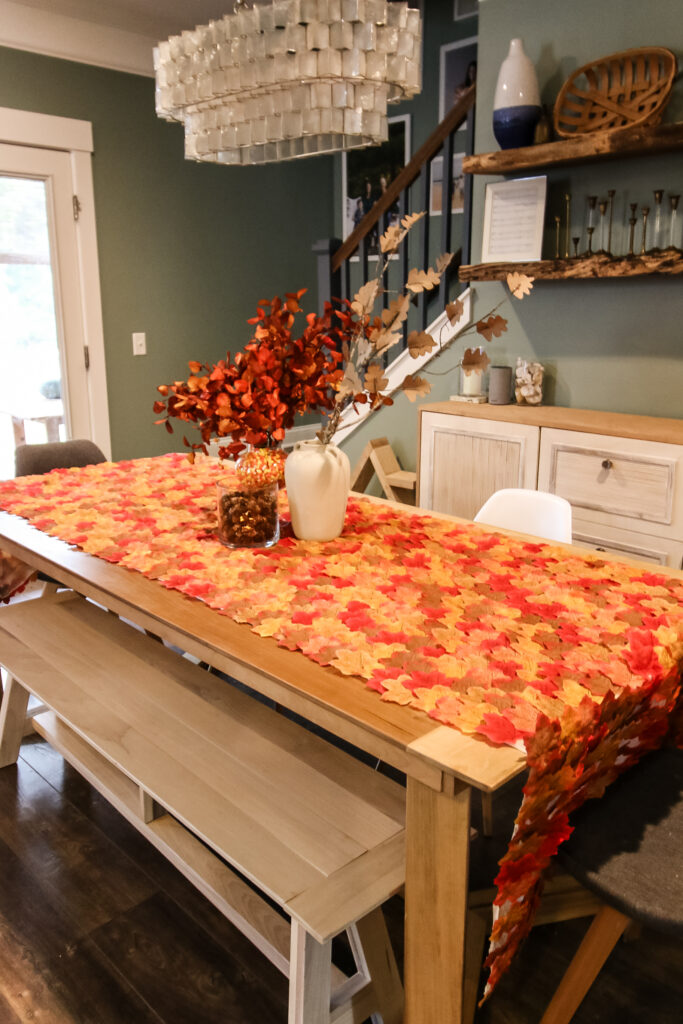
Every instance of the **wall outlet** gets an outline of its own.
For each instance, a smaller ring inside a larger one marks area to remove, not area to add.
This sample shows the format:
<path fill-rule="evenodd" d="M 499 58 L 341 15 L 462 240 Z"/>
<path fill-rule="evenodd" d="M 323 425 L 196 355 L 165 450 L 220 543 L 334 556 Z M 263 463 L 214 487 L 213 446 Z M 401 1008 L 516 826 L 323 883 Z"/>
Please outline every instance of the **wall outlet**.
<path fill-rule="evenodd" d="M 134 356 L 146 355 L 146 334 L 143 332 L 136 332 L 132 334 L 133 352 Z"/>

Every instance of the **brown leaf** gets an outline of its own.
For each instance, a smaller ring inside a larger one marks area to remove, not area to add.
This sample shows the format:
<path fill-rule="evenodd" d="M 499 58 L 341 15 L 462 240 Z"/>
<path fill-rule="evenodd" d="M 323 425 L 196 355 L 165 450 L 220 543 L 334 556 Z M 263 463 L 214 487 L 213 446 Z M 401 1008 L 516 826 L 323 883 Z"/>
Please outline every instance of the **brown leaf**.
<path fill-rule="evenodd" d="M 423 212 L 409 214 L 403 217 L 401 221 L 402 226 L 408 231 L 411 229 L 414 224 L 418 222 L 421 218 L 425 216 L 425 211 L 421 211 Z"/>
<path fill-rule="evenodd" d="M 405 234 L 398 225 L 391 225 L 380 238 L 380 248 L 382 253 L 393 252 L 397 249 Z"/>
<path fill-rule="evenodd" d="M 487 319 L 478 321 L 476 325 L 477 332 L 484 337 L 486 341 L 490 342 L 493 337 L 498 337 L 507 330 L 507 320 L 500 316 L 491 314 Z"/>
<path fill-rule="evenodd" d="M 346 395 L 354 394 L 362 390 L 362 383 L 359 374 L 353 365 L 349 364 L 346 368 L 345 374 L 338 388 L 338 394 L 341 398 Z"/>
<path fill-rule="evenodd" d="M 408 375 L 404 380 L 401 386 L 410 402 L 415 402 L 418 397 L 425 396 L 430 393 L 431 387 L 428 381 L 418 376 Z"/>
<path fill-rule="evenodd" d="M 388 379 L 383 376 L 383 366 L 378 363 L 374 363 L 369 366 L 365 375 L 364 384 L 365 389 L 371 394 L 375 394 L 385 389 L 389 383 Z"/>
<path fill-rule="evenodd" d="M 430 290 L 439 284 L 440 277 L 433 268 L 429 267 L 427 271 L 424 271 L 414 268 L 410 271 L 405 287 L 412 292 L 416 294 L 426 290 Z"/>
<path fill-rule="evenodd" d="M 456 299 L 454 302 L 450 303 L 446 306 L 446 313 L 449 320 L 452 325 L 456 325 L 464 315 L 465 309 L 464 303 L 460 299 Z"/>
<path fill-rule="evenodd" d="M 431 351 L 436 345 L 436 343 L 430 334 L 426 332 L 421 332 L 413 331 L 408 335 L 407 344 L 409 351 L 411 357 L 416 358 Z"/>
<path fill-rule="evenodd" d="M 461 366 L 467 375 L 474 370 L 485 371 L 490 364 L 490 360 L 487 354 L 481 348 L 471 349 L 467 348 L 463 356 Z"/>
<path fill-rule="evenodd" d="M 507 274 L 507 284 L 509 289 L 513 296 L 520 300 L 532 290 L 534 278 L 518 272 L 512 272 Z"/>
<path fill-rule="evenodd" d="M 354 297 L 351 307 L 357 315 L 362 316 L 371 313 L 378 291 L 378 282 L 375 278 L 364 284 L 358 291 Z"/>
<path fill-rule="evenodd" d="M 387 350 L 400 341 L 402 336 L 400 330 L 396 333 L 388 329 L 383 331 L 374 332 L 371 336 L 372 343 L 376 354 L 380 354 Z"/>
<path fill-rule="evenodd" d="M 450 264 L 453 259 L 453 253 L 444 253 L 438 257 L 435 263 L 436 271 L 441 275 L 444 271 Z"/>
<path fill-rule="evenodd" d="M 409 297 L 405 295 L 401 295 L 400 297 L 393 299 L 388 307 L 382 311 L 381 317 L 384 328 L 393 327 L 403 322 L 406 319 L 410 305 L 410 301 Z"/>

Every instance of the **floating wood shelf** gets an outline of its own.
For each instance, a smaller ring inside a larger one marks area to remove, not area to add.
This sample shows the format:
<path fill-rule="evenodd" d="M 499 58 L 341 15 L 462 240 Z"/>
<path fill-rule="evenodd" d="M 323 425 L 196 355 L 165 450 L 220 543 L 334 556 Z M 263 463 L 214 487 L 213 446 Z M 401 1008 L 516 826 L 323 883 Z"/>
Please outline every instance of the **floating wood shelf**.
<path fill-rule="evenodd" d="M 645 126 L 579 135 L 573 138 L 526 147 L 466 156 L 463 161 L 463 172 L 473 174 L 504 174 L 548 167 L 576 164 L 601 159 L 606 160 L 657 154 L 683 149 L 683 122 L 650 127 Z"/>
<path fill-rule="evenodd" d="M 628 277 L 650 275 L 664 275 L 669 276 L 683 274 L 683 252 L 669 250 L 656 254 L 649 254 L 631 257 L 613 257 L 603 254 L 595 254 L 589 257 L 545 260 L 515 263 L 490 263 L 460 266 L 459 277 L 461 281 L 504 281 L 510 272 L 521 272 L 535 279 L 556 280 Z"/>

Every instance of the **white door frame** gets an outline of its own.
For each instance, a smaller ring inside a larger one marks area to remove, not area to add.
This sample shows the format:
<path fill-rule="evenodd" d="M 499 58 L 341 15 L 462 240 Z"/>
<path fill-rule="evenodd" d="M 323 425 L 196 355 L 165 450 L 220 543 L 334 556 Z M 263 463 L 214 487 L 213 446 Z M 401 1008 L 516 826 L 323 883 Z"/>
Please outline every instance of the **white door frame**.
<path fill-rule="evenodd" d="M 74 195 L 78 197 L 80 207 L 78 219 L 75 223 L 81 298 L 82 335 L 88 347 L 89 358 L 88 385 L 88 399 L 90 410 L 91 438 L 111 459 L 111 441 L 107 394 L 103 323 L 96 232 L 94 194 L 91 159 L 93 149 L 92 128 L 90 122 L 0 107 L 0 143 L 61 151 L 69 154 Z"/>

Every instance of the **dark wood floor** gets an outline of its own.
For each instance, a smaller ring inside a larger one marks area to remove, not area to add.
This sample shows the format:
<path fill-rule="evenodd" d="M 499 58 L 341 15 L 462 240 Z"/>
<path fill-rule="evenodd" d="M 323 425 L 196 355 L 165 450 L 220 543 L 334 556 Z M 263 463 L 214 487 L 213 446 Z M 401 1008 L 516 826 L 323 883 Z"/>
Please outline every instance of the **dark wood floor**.
<path fill-rule="evenodd" d="M 0 770 L 0 1024 L 34 1021 L 44 1024 L 282 1024 L 287 1020 L 286 981 L 171 866 L 47 745 L 34 738 L 24 744 L 19 765 Z M 656 934 L 645 933 L 636 941 L 620 944 L 575 1018 L 575 1024 L 679 1024 L 683 1019 L 683 949 Z M 539 1017 L 585 927 L 584 921 L 535 929 L 514 967 L 492 1000 L 478 1013 L 477 1024 L 533 1024 Z M 397 898 L 389 907 L 390 926 L 400 958 L 402 904 Z"/>

